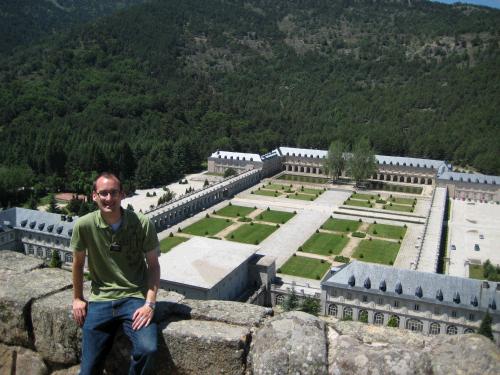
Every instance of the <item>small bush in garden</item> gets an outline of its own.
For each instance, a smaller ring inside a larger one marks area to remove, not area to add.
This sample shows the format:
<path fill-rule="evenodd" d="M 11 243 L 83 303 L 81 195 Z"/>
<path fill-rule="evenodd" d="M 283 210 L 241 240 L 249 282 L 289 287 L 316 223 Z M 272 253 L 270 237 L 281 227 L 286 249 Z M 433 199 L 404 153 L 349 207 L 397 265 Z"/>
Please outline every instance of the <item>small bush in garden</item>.
<path fill-rule="evenodd" d="M 323 259 L 321 259 L 321 263 L 325 263 L 325 260 Z"/>
<path fill-rule="evenodd" d="M 229 222 L 231 220 L 227 219 L 226 218 L 226 222 Z"/>
<path fill-rule="evenodd" d="M 173 233 L 171 232 L 170 231 L 169 237 L 173 237 Z"/>
<path fill-rule="evenodd" d="M 205 218 L 210 218 L 210 215 L 207 213 L 205 216 Z"/>
<path fill-rule="evenodd" d="M 407 226 L 408 225 L 404 224 L 404 228 L 407 228 Z"/>
<path fill-rule="evenodd" d="M 230 238 L 233 239 L 234 239 L 234 234 L 231 234 Z"/>
<path fill-rule="evenodd" d="M 400 240 L 404 239 L 403 238 L 403 236 L 400 236 Z"/>
<path fill-rule="evenodd" d="M 360 219 L 359 217 L 358 222 L 360 222 L 361 224 L 362 220 L 361 217 Z"/>
<path fill-rule="evenodd" d="M 377 224 L 376 220 L 374 220 L 373 224 Z"/>
<path fill-rule="evenodd" d="M 389 260 L 389 265 L 393 266 L 392 265 L 394 264 L 392 260 L 390 262 Z"/>
<path fill-rule="evenodd" d="M 375 235 L 379 233 L 375 230 L 373 230 L 373 234 Z"/>
<path fill-rule="evenodd" d="M 319 231 L 320 230 L 316 229 L 316 233 L 319 233 Z"/>
<path fill-rule="evenodd" d="M 293 256 L 297 256 L 295 252 L 293 255 Z"/>
<path fill-rule="evenodd" d="M 217 214 L 216 210 L 212 210 L 214 211 L 212 212 L 214 215 Z"/>
<path fill-rule="evenodd" d="M 232 206 L 232 203 L 230 201 L 228 205 L 231 206 Z"/>
<path fill-rule="evenodd" d="M 302 252 L 303 250 L 302 246 L 301 245 L 298 249 L 298 251 Z"/>
<path fill-rule="evenodd" d="M 249 224 L 252 226 L 255 224 L 252 222 Z"/>
<path fill-rule="evenodd" d="M 276 228 L 280 228 L 280 225 L 278 224 L 276 224 Z"/>
<path fill-rule="evenodd" d="M 257 240 L 255 240 L 254 244 L 257 245 L 259 244 L 259 241 Z"/>
<path fill-rule="evenodd" d="M 359 258 L 362 259 L 364 258 L 364 255 L 362 254 L 360 254 Z"/>
<path fill-rule="evenodd" d="M 240 213 L 238 212 L 237 211 L 236 216 L 240 216 Z"/>
<path fill-rule="evenodd" d="M 267 211 L 270 211 L 270 207 L 267 207 Z"/>
<path fill-rule="evenodd" d="M 208 235 L 210 233 L 207 231 L 205 231 L 205 235 Z"/>
<path fill-rule="evenodd" d="M 331 254 L 333 253 L 332 250 L 329 250 L 328 253 Z"/>
<path fill-rule="evenodd" d="M 348 225 L 346 228 L 346 231 L 350 231 L 350 227 Z"/>
<path fill-rule="evenodd" d="M 178 232 L 182 232 L 182 228 L 180 226 L 178 229 Z"/>
<path fill-rule="evenodd" d="M 252 192 L 251 190 L 251 194 L 254 194 L 253 190 Z"/>
<path fill-rule="evenodd" d="M 277 271 L 277 273 L 281 273 L 281 268 L 278 268 Z"/>
<path fill-rule="evenodd" d="M 398 244 L 401 244 L 401 240 L 398 240 Z"/>
<path fill-rule="evenodd" d="M 316 280 L 320 280 L 320 275 L 316 275 Z"/>
<path fill-rule="evenodd" d="M 297 214 L 297 212 L 295 211 L 292 212 L 295 214 Z"/>

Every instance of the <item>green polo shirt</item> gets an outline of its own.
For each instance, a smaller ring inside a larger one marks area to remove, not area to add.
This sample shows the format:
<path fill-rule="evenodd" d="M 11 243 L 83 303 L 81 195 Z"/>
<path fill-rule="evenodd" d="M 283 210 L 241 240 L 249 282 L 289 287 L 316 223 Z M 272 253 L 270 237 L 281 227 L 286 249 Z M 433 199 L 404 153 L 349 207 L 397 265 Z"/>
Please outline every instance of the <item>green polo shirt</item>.
<path fill-rule="evenodd" d="M 122 210 L 122 222 L 120 228 L 114 233 L 111 228 L 103 219 L 99 209 L 78 219 L 74 226 L 70 246 L 73 251 L 86 251 L 88 268 L 90 272 L 91 284 L 91 290 L 90 301 L 106 301 L 119 299 L 127 297 L 134 297 L 145 298 L 147 291 L 147 265 L 145 259 L 145 253 L 150 251 L 159 249 L 159 241 L 154 227 L 144 215 L 127 210 Z"/>

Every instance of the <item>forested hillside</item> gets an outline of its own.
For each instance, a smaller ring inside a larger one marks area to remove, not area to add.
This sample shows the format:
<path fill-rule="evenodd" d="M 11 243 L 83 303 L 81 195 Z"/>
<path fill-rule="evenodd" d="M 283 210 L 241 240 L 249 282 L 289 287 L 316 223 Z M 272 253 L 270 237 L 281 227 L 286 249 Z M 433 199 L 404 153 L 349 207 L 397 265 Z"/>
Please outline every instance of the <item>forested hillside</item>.
<path fill-rule="evenodd" d="M 471 165 L 486 173 L 500 174 L 499 148 L 500 136 L 500 11 L 461 5 L 452 6 L 422 1 L 308 0 L 164 0 L 138 6 L 27 48 L 0 62 L 0 157 L 5 166 L 23 165 L 60 188 L 82 174 L 101 169 L 121 169 L 124 177 L 140 186 L 163 184 L 199 167 L 208 154 L 216 149 L 265 152 L 279 145 L 285 145 L 326 149 L 331 140 L 338 138 L 350 144 L 363 135 L 368 137 L 378 153 L 445 159 L 464 165 Z"/>
<path fill-rule="evenodd" d="M 57 32 L 62 31 L 72 26 L 105 16 L 132 5 L 144 3 L 148 0 L 114 0 L 1 0 L 0 6 L 0 54 L 8 54 L 16 47 L 28 44 L 38 39 Z"/>

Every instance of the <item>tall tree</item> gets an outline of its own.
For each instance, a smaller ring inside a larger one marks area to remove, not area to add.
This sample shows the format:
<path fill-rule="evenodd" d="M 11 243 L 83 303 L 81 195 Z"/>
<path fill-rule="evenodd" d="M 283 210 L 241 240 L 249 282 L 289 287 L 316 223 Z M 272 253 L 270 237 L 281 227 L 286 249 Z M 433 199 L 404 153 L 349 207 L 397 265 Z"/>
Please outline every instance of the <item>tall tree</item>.
<path fill-rule="evenodd" d="M 348 170 L 350 175 L 355 181 L 357 185 L 363 181 L 369 178 L 376 170 L 376 161 L 374 152 L 367 138 L 362 138 L 359 142 L 354 145 L 352 152 L 350 156 L 347 161 Z"/>
<path fill-rule="evenodd" d="M 346 146 L 341 140 L 336 140 L 331 143 L 328 150 L 327 156 L 324 162 L 324 166 L 325 172 L 335 180 L 338 180 L 342 173 L 345 167 L 345 163 L 344 154 L 346 151 Z"/>
<path fill-rule="evenodd" d="M 480 326 L 477 333 L 482 335 L 492 340 L 495 338 L 493 338 L 492 329 L 492 318 L 488 311 L 487 311 L 481 322 Z"/>

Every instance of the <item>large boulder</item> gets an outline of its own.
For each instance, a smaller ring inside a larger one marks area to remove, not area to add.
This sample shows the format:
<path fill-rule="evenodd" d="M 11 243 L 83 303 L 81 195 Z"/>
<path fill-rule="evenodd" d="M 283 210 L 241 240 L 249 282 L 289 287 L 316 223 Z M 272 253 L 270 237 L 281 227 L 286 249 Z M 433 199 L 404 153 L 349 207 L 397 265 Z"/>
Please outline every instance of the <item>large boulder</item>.
<path fill-rule="evenodd" d="M 38 268 L 42 268 L 44 264 L 43 260 L 32 257 L 27 256 L 22 253 L 8 250 L 0 250 L 0 281 L 4 282 L 9 280 L 14 275 L 26 273 Z"/>
<path fill-rule="evenodd" d="M 38 375 L 43 375 L 48 374 L 48 370 L 40 355 L 28 349 L 17 346 L 7 346 L 0 343 L 0 374 L 5 375 L 15 374 Z"/>
<path fill-rule="evenodd" d="M 349 321 L 330 322 L 328 334 L 329 342 L 329 365 L 330 373 L 348 375 L 361 374 L 432 374 L 436 375 L 457 374 L 500 374 L 500 351 L 491 341 L 482 336 L 473 334 L 452 336 L 444 335 L 428 336 L 394 328 L 378 326 Z"/>
<path fill-rule="evenodd" d="M 172 314 L 179 316 L 183 318 L 224 322 L 229 324 L 240 325 L 250 327 L 259 326 L 268 317 L 272 315 L 273 311 L 271 309 L 260 306 L 231 301 L 209 300 L 198 300 L 186 299 L 172 307 Z"/>
<path fill-rule="evenodd" d="M 220 373 L 227 374 L 243 374 L 245 369 L 246 356 L 250 339 L 250 330 L 246 327 L 232 325 L 211 321 L 185 320 L 169 323 L 163 331 L 163 336 L 168 352 L 168 356 L 161 356 L 158 368 L 170 369 L 173 373 L 186 374 L 195 374 L 199 375 Z"/>
<path fill-rule="evenodd" d="M 11 345 L 19 345 L 31 348 L 33 347 L 33 334 L 31 324 L 31 306 L 33 301 L 71 287 L 72 284 L 71 273 L 58 269 L 36 269 L 28 273 L 12 275 L 7 282 L 0 283 L 0 342 Z"/>
<path fill-rule="evenodd" d="M 31 313 L 34 337 L 34 342 L 36 350 L 41 354 L 46 361 L 63 365 L 70 365 L 78 363 L 81 350 L 82 331 L 73 319 L 72 310 L 73 290 L 70 289 L 41 298 L 35 301 L 32 306 Z M 88 296 L 90 289 L 89 283 L 84 283 L 84 295 Z"/>
<path fill-rule="evenodd" d="M 279 315 L 267 321 L 254 335 L 250 351 L 248 364 L 249 370 L 255 374 L 315 374 L 319 375 L 328 373 L 327 360 L 327 344 L 325 323 L 318 318 L 302 312 L 295 311 Z"/>
<path fill-rule="evenodd" d="M 459 374 L 470 374 L 493 375 L 500 374 L 500 350 L 492 341 L 483 336 L 475 334 L 468 334 L 464 335 L 456 335 L 452 336 L 446 335 L 439 335 L 434 337 L 426 349 L 432 358 L 432 373 L 436 375 Z"/>

